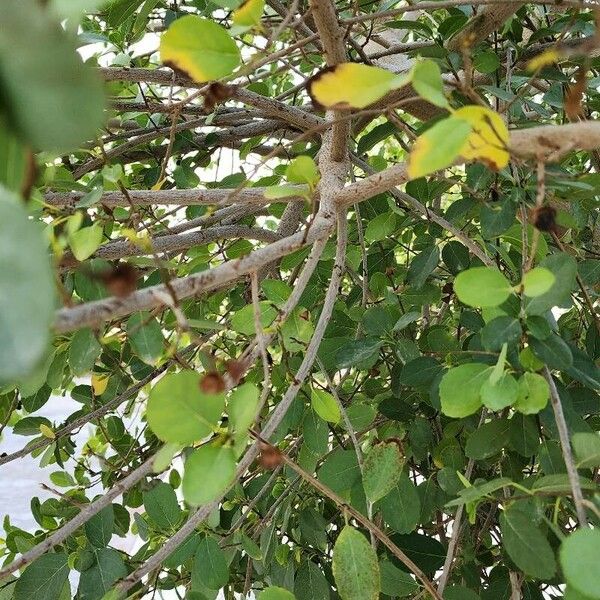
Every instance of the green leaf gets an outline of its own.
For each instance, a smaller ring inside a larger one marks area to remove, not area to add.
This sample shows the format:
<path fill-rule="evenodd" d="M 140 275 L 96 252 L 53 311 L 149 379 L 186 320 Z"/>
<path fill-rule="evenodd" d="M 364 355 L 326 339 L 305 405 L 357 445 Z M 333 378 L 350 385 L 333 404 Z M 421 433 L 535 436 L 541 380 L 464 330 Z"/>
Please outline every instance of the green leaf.
<path fill-rule="evenodd" d="M 439 388 L 442 411 L 447 416 L 458 418 L 464 417 L 474 413 L 482 406 L 480 389 L 491 373 L 491 369 L 488 365 L 477 363 L 469 363 L 450 369 L 442 378 Z"/>
<path fill-rule="evenodd" d="M 425 60 L 416 63 L 412 70 L 411 77 L 411 84 L 415 91 L 423 98 L 434 105 L 443 108 L 449 108 L 449 103 L 445 95 L 443 82 L 439 66 L 431 60 Z"/>
<path fill-rule="evenodd" d="M 454 506 L 459 506 L 467 503 L 474 502 L 484 497 L 489 495 L 498 490 L 511 484 L 512 482 L 509 478 L 503 477 L 505 478 L 497 478 L 478 485 L 471 486 L 459 492 L 459 498 L 451 501 L 445 505 L 449 507 Z"/>
<path fill-rule="evenodd" d="M 408 174 L 411 179 L 416 179 L 450 166 L 458 157 L 472 130 L 471 125 L 465 121 L 449 117 L 438 122 L 418 137 L 412 149 L 409 159 Z"/>
<path fill-rule="evenodd" d="M 575 433 L 572 437 L 572 444 L 577 460 L 577 468 L 592 468 L 600 466 L 600 436 L 596 433 Z"/>
<path fill-rule="evenodd" d="M 218 590 L 227 585 L 229 578 L 229 571 L 226 559 L 223 551 L 219 546 L 215 539 L 209 536 L 205 536 L 198 546 L 195 555 L 192 570 L 192 579 L 198 578 L 203 584 L 210 589 Z"/>
<path fill-rule="evenodd" d="M 510 431 L 510 447 L 523 456 L 530 457 L 534 455 L 539 447 L 539 433 L 536 418 L 531 416 L 526 416 L 519 414 L 514 414 L 509 423 Z"/>
<path fill-rule="evenodd" d="M 581 529 L 571 534 L 562 542 L 560 550 L 560 562 L 567 582 L 576 591 L 591 599 L 600 599 L 600 572 L 598 568 L 598 556 L 600 556 L 600 531 L 596 529 Z"/>
<path fill-rule="evenodd" d="M 445 559 L 446 551 L 443 545 L 437 540 L 432 537 L 414 532 L 407 535 L 393 535 L 391 539 L 398 546 L 426 573 L 433 573 L 443 565 Z M 394 563 L 399 564 L 395 559 L 392 559 Z"/>
<path fill-rule="evenodd" d="M 509 509 L 502 512 L 500 516 L 500 525 L 505 549 L 513 561 L 525 574 L 543 580 L 552 578 L 556 571 L 556 563 L 553 551 L 547 539 L 526 514 L 516 509 Z"/>
<path fill-rule="evenodd" d="M 262 560 L 263 556 L 260 547 L 248 536 L 242 533 L 240 535 L 241 541 L 241 545 L 246 554 L 254 560 Z"/>
<path fill-rule="evenodd" d="M 519 385 L 516 379 L 510 373 L 503 373 L 497 382 L 493 383 L 491 378 L 484 382 L 480 391 L 482 404 L 491 410 L 498 411 L 503 409 L 511 405 L 517 400 L 519 392 Z"/>
<path fill-rule="evenodd" d="M 594 390 L 600 390 L 600 367 L 596 365 L 589 355 L 573 345 L 569 345 L 573 360 L 573 364 L 565 369 L 569 375 L 587 387 Z"/>
<path fill-rule="evenodd" d="M 236 25 L 248 27 L 260 24 L 262 15 L 263 14 L 266 0 L 244 0 L 240 5 L 238 9 L 233 12 L 233 21 Z"/>
<path fill-rule="evenodd" d="M 263 591 L 258 595 L 258 600 L 296 600 L 296 596 L 289 591 L 283 588 L 275 586 L 271 586 Z"/>
<path fill-rule="evenodd" d="M 18 580 L 14 589 L 14 600 L 58 600 L 69 575 L 68 556 L 63 552 L 44 554 L 26 568 Z"/>
<path fill-rule="evenodd" d="M 366 496 L 372 503 L 384 497 L 394 489 L 400 476 L 404 463 L 403 459 L 398 446 L 394 441 L 389 443 L 381 443 L 374 446 L 365 457 L 363 467 L 363 485 Z"/>
<path fill-rule="evenodd" d="M 246 335 L 256 335 L 254 315 L 254 306 L 250 304 L 237 311 L 233 316 L 231 320 L 231 327 L 233 330 Z M 264 301 L 259 302 L 260 320 L 263 329 L 268 328 L 277 316 L 277 312 L 276 308 L 272 306 L 270 302 Z"/>
<path fill-rule="evenodd" d="M 75 40 L 66 34 L 58 22 L 54 20 L 51 13 L 34 0 L 3 0 L 0 4 L 0 21 L 3 25 L 0 31 L 0 76 L 3 92 L 3 104 L 8 113 L 8 121 L 24 141 L 32 145 L 35 149 L 57 152 L 64 152 L 77 149 L 83 142 L 93 139 L 104 118 L 104 97 L 101 80 L 91 67 L 84 65 L 76 50 Z M 23 40 L 36 40 L 31 45 Z"/>
<path fill-rule="evenodd" d="M 69 349 L 69 354 L 68 358 L 69 364 L 74 374 L 81 375 L 88 373 L 92 370 L 96 361 L 101 354 L 102 348 L 92 330 L 87 327 L 76 332 L 72 339 Z"/>
<path fill-rule="evenodd" d="M 338 494 L 343 494 L 351 489 L 360 476 L 360 471 L 355 452 L 353 449 L 343 450 L 338 448 L 331 453 L 324 461 L 317 474 L 319 480 Z"/>
<path fill-rule="evenodd" d="M 568 345 L 561 337 L 552 332 L 549 336 L 542 340 L 535 338 L 530 338 L 529 344 L 535 356 L 545 363 L 549 368 L 556 369 L 565 370 L 573 365 L 573 355 Z"/>
<path fill-rule="evenodd" d="M 458 274 L 454 283 L 454 290 L 460 301 L 470 306 L 477 307 L 493 307 L 501 304 L 508 299 L 512 292 L 512 287 L 510 283 L 498 269 L 490 267 L 474 267 Z"/>
<path fill-rule="evenodd" d="M 256 418 L 259 405 L 259 390 L 253 383 L 244 383 L 233 390 L 227 402 L 230 426 L 234 432 L 245 434 Z"/>
<path fill-rule="evenodd" d="M 134 314 L 128 319 L 126 327 L 128 338 L 135 353 L 145 362 L 152 364 L 162 355 L 164 348 L 164 340 L 161 327 L 156 319 L 147 312 L 139 312 Z"/>
<path fill-rule="evenodd" d="M 29 219 L 27 213 L 18 201 L 0 187 L 0 221 L 2 228 L 0 239 L 0 289 L 5 290 L 0 295 L 0 384 L 20 379 L 30 374 L 43 359 L 50 342 L 50 327 L 54 318 L 54 282 L 47 251 L 43 241 L 41 229 Z M 4 22 L 2 30 L 8 25 Z"/>
<path fill-rule="evenodd" d="M 383 498 L 379 501 L 378 505 L 381 511 L 384 521 L 396 532 L 402 534 L 407 534 L 413 531 L 419 522 L 421 510 L 421 502 L 417 488 L 406 473 L 401 473 L 397 483 L 393 489 Z"/>
<path fill-rule="evenodd" d="M 383 344 L 381 340 L 370 338 L 365 338 L 357 340 L 351 340 L 344 344 L 338 351 L 336 355 L 337 367 L 342 368 L 351 367 L 370 360 L 378 354 L 379 350 Z"/>
<path fill-rule="evenodd" d="M 402 369 L 399 376 L 399 382 L 403 385 L 415 387 L 428 386 L 438 375 L 442 370 L 442 365 L 434 358 L 430 356 L 422 356 L 414 359 L 406 363 Z"/>
<path fill-rule="evenodd" d="M 514 222 L 516 212 L 515 205 L 509 198 L 492 204 L 488 203 L 481 207 L 480 217 L 482 234 L 485 239 L 489 239 L 497 237 L 501 235 L 509 229 Z"/>
<path fill-rule="evenodd" d="M 267 199 L 272 199 L 274 200 L 284 198 L 306 196 L 310 193 L 310 187 L 307 185 L 303 186 L 295 185 L 279 185 L 275 186 L 271 186 L 264 189 L 263 196 Z"/>
<path fill-rule="evenodd" d="M 341 417 L 341 413 L 339 405 L 335 398 L 330 394 L 323 390 L 313 388 L 311 392 L 311 405 L 314 411 L 324 420 L 334 423 L 338 423 Z"/>
<path fill-rule="evenodd" d="M 240 52 L 235 42 L 223 27 L 212 21 L 201 18 L 195 15 L 188 15 L 178 19 L 172 23 L 167 32 L 161 36 L 160 53 L 162 63 L 183 72 L 190 78 L 199 83 L 215 80 L 230 75 L 239 64 L 241 59 Z"/>
<path fill-rule="evenodd" d="M 207 444 L 196 449 L 186 460 L 182 486 L 185 501 L 194 506 L 203 505 L 216 499 L 223 493 L 233 481 L 236 465 L 235 456 L 232 449 L 228 447 L 220 447 L 213 444 Z"/>
<path fill-rule="evenodd" d="M 380 591 L 380 576 L 377 555 L 365 537 L 358 530 L 346 525 L 336 540 L 333 552 L 332 568 L 339 595 L 342 600 L 378 600 Z"/>
<path fill-rule="evenodd" d="M 330 592 L 330 587 L 326 578 L 318 566 L 309 559 L 301 564 L 297 572 L 294 584 L 294 594 L 298 600 L 314 600 L 318 598 L 328 599 Z"/>
<path fill-rule="evenodd" d="M 0 187 L 3 186 L 12 192 L 20 192 L 25 177 L 27 164 L 27 155 L 25 147 L 9 129 L 2 115 L 0 113 Z"/>
<path fill-rule="evenodd" d="M 560 306 L 570 301 L 570 294 L 575 284 L 575 279 L 577 271 L 577 263 L 575 259 L 566 253 L 558 253 L 543 259 L 538 266 L 548 270 L 554 275 L 555 279 L 551 288 L 543 294 L 532 299 L 526 303 L 526 313 L 529 315 L 542 315 L 555 306 Z"/>
<path fill-rule="evenodd" d="M 489 352 L 496 352 L 501 349 L 504 344 L 513 344 L 519 341 L 522 332 L 521 325 L 517 319 L 505 315 L 491 320 L 479 333 L 481 337 L 481 342 L 484 348 Z"/>
<path fill-rule="evenodd" d="M 519 394 L 515 405 L 515 409 L 523 414 L 536 414 L 545 408 L 550 397 L 550 393 L 548 384 L 544 377 L 535 373 L 525 372 L 519 380 Z"/>
<path fill-rule="evenodd" d="M 175 491 L 169 484 L 159 481 L 150 490 L 144 491 L 143 496 L 144 507 L 149 517 L 156 526 L 163 529 L 174 529 L 181 519 L 182 513 Z"/>
<path fill-rule="evenodd" d="M 420 289 L 424 285 L 427 278 L 435 269 L 438 264 L 440 256 L 438 246 L 431 246 L 420 253 L 411 261 L 407 275 L 407 283 L 416 289 Z"/>
<path fill-rule="evenodd" d="M 529 297 L 537 297 L 542 295 L 549 291 L 555 282 L 555 277 L 553 273 L 547 269 L 542 267 L 536 267 L 525 274 L 522 281 L 523 289 L 524 294 Z"/>
<path fill-rule="evenodd" d="M 396 230 L 397 216 L 393 211 L 389 211 L 381 214 L 370 220 L 365 230 L 365 240 L 369 242 L 381 241 L 391 234 Z"/>
<path fill-rule="evenodd" d="M 165 376 L 151 390 L 148 402 L 146 415 L 149 426 L 162 441 L 176 443 L 183 445 L 199 440 L 211 433 L 216 426 L 224 407 L 224 394 L 207 394 L 202 392 L 199 387 L 199 375 L 191 371 L 183 371 L 178 373 Z"/>
<path fill-rule="evenodd" d="M 390 560 L 382 560 L 379 564 L 380 570 L 381 588 L 381 592 L 389 597 L 401 598 L 410 596 L 418 591 L 418 585 L 411 576 L 398 568 Z"/>
<path fill-rule="evenodd" d="M 297 157 L 291 161 L 286 170 L 286 177 L 288 181 L 293 184 L 307 184 L 311 187 L 314 188 L 318 182 L 320 177 L 317 165 L 311 156 L 303 155 Z"/>
<path fill-rule="evenodd" d="M 69 235 L 69 245 L 76 259 L 81 262 L 87 259 L 94 254 L 101 244 L 103 239 L 103 229 L 101 225 L 93 225 L 77 230 Z"/>
<path fill-rule="evenodd" d="M 127 569 L 119 553 L 112 549 L 104 548 L 94 550 L 95 561 L 91 568 L 87 569 L 81 573 L 78 590 L 78 597 L 82 600 L 100 600 L 111 590 L 113 583 L 127 575 Z"/>
<path fill-rule="evenodd" d="M 86 536 L 91 544 L 97 548 L 105 548 L 109 544 L 112 537 L 114 526 L 114 513 L 113 506 L 109 505 L 102 510 L 85 523 L 84 529 Z"/>
<path fill-rule="evenodd" d="M 469 436 L 465 448 L 465 453 L 467 457 L 478 460 L 482 460 L 487 459 L 501 452 L 504 447 L 508 445 L 509 437 L 509 423 L 506 419 L 500 418 L 485 423 Z"/>

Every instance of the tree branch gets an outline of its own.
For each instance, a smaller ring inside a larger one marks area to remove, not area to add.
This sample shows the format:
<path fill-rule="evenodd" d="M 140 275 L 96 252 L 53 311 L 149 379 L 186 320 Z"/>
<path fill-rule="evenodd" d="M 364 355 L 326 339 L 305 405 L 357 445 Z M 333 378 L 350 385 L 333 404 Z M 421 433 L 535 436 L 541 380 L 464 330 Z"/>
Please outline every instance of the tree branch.
<path fill-rule="evenodd" d="M 560 397 L 550 370 L 545 365 L 544 370 L 544 376 L 549 385 L 550 393 L 550 399 L 556 422 L 563 457 L 566 467 L 576 511 L 578 518 L 581 527 L 588 527 L 588 522 L 587 517 L 583 502 L 583 497 L 578 473 L 574 461 L 567 424 L 564 415 Z"/>

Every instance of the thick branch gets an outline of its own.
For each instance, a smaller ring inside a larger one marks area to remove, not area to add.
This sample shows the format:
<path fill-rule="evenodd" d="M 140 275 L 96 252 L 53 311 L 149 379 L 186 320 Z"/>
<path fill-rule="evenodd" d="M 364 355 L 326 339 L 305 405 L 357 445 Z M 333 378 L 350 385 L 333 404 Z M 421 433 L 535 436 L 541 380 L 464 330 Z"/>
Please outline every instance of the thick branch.
<path fill-rule="evenodd" d="M 205 244 L 224 239 L 245 239 L 271 243 L 278 240 L 283 239 L 281 235 L 273 231 L 241 225 L 229 225 L 188 233 L 159 236 L 152 238 L 150 247 L 146 248 L 128 241 L 115 241 L 102 246 L 94 253 L 93 257 L 111 260 L 132 256 L 146 255 L 167 252 L 176 252 L 189 249 L 194 246 Z M 71 266 L 79 263 L 74 257 L 67 255 L 62 262 L 62 266 Z"/>
<path fill-rule="evenodd" d="M 55 329 L 58 334 L 87 326 L 96 327 L 107 321 L 127 315 L 135 311 L 146 310 L 169 305 L 173 293 L 179 300 L 212 290 L 259 269 L 267 264 L 328 235 L 332 226 L 332 214 L 328 217 L 320 216 L 315 220 L 307 233 L 301 232 L 257 250 L 246 256 L 226 263 L 209 270 L 172 280 L 168 287 L 162 284 L 139 290 L 124 298 L 114 297 L 59 310 L 56 316 Z"/>
<path fill-rule="evenodd" d="M 244 188 L 240 190 L 226 189 L 180 189 L 158 190 L 128 190 L 129 199 L 120 191 L 104 192 L 97 204 L 111 208 L 119 206 L 128 207 L 132 204 L 136 206 L 171 205 L 187 206 L 192 205 L 208 205 L 223 206 L 233 204 L 237 205 L 250 204 L 268 204 L 272 202 L 263 196 L 266 188 Z M 81 192 L 58 193 L 54 192 L 47 192 L 44 198 L 46 203 L 52 206 L 74 208 L 85 194 Z M 301 193 L 305 189 L 298 186 L 299 195 L 276 200 L 282 202 L 301 199 Z"/>
<path fill-rule="evenodd" d="M 336 8 L 332 0 L 310 0 L 310 5 L 314 19 L 326 56 L 327 66 L 334 66 L 347 60 L 347 55 L 344 40 L 344 30 L 339 26 Z M 346 120 L 336 120 L 335 117 L 341 113 L 333 113 L 332 137 L 330 144 L 324 145 L 332 160 L 336 162 L 346 160 L 347 156 L 347 144 L 350 132 L 350 123 Z"/>

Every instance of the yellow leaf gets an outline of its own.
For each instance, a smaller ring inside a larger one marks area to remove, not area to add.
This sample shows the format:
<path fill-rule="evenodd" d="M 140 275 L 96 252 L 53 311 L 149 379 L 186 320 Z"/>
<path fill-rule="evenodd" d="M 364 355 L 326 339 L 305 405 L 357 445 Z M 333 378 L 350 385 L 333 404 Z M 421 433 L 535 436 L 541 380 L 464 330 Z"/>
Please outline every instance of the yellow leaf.
<path fill-rule="evenodd" d="M 153 185 L 151 189 L 154 191 L 158 191 L 161 190 L 166 180 L 166 178 L 162 178 L 162 179 L 157 182 L 157 183 Z"/>
<path fill-rule="evenodd" d="M 527 69 L 532 72 L 540 69 L 546 66 L 555 63 L 561 58 L 561 54 L 556 48 L 552 48 L 545 51 L 528 61 L 527 65 Z"/>
<path fill-rule="evenodd" d="M 509 160 L 508 144 L 509 138 L 509 133 L 506 125 L 498 113 L 486 107 L 472 105 L 460 108 L 453 113 L 453 117 L 468 122 L 472 130 L 459 154 L 466 160 L 475 160 L 483 162 L 488 165 L 491 169 L 498 170 L 506 166 Z"/>
<path fill-rule="evenodd" d="M 188 15 L 173 22 L 167 31 L 161 36 L 160 49 L 161 61 L 166 65 L 184 74 L 199 83 L 211 81 L 230 75 L 240 62 L 240 52 L 235 42 L 230 36 L 225 28 L 214 22 L 194 15 Z"/>
<path fill-rule="evenodd" d="M 245 0 L 238 9 L 235 10 L 233 14 L 233 22 L 237 25 L 249 27 L 260 23 L 265 4 L 265 0 Z"/>
<path fill-rule="evenodd" d="M 354 63 L 342 63 L 337 66 L 325 69 L 316 75 L 309 81 L 308 90 L 314 103 L 325 108 L 342 109 L 360 109 L 370 105 L 383 97 L 391 90 L 401 87 L 410 81 L 407 76 L 398 76 L 382 68 Z"/>
<path fill-rule="evenodd" d="M 107 388 L 109 377 L 107 374 L 93 373 L 91 380 L 93 390 L 96 396 L 101 396 Z"/>
<path fill-rule="evenodd" d="M 46 425 L 42 423 L 42 424 L 39 425 L 39 429 L 42 435 L 47 438 L 53 440 L 57 437 L 56 436 L 54 432 L 51 428 Z"/>
<path fill-rule="evenodd" d="M 126 228 L 121 231 L 121 233 L 128 241 L 136 246 L 141 249 L 148 252 L 152 252 L 152 246 L 151 241 L 147 233 L 142 233 L 140 234 L 132 229 Z"/>

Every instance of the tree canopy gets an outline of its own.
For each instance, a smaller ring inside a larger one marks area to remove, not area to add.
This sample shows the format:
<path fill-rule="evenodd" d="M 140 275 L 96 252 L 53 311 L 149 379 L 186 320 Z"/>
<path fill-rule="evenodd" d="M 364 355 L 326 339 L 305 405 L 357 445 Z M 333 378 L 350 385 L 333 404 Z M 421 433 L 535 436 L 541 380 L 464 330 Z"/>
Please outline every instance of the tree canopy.
<path fill-rule="evenodd" d="M 0 600 L 110 600 L 140 598 L 298 600 L 402 598 L 444 600 L 600 600 L 600 118 L 600 5 L 588 0 L 525 3 L 513 0 L 132 0 L 0 0 L 0 435 L 22 437 L 22 449 L 0 455 L 0 466 L 31 456 L 52 481 L 43 498 L 31 497 L 32 530 L 16 527 L 6 506 L 0 543 Z M 59 401 L 73 409 L 55 421 L 46 411 Z"/>

